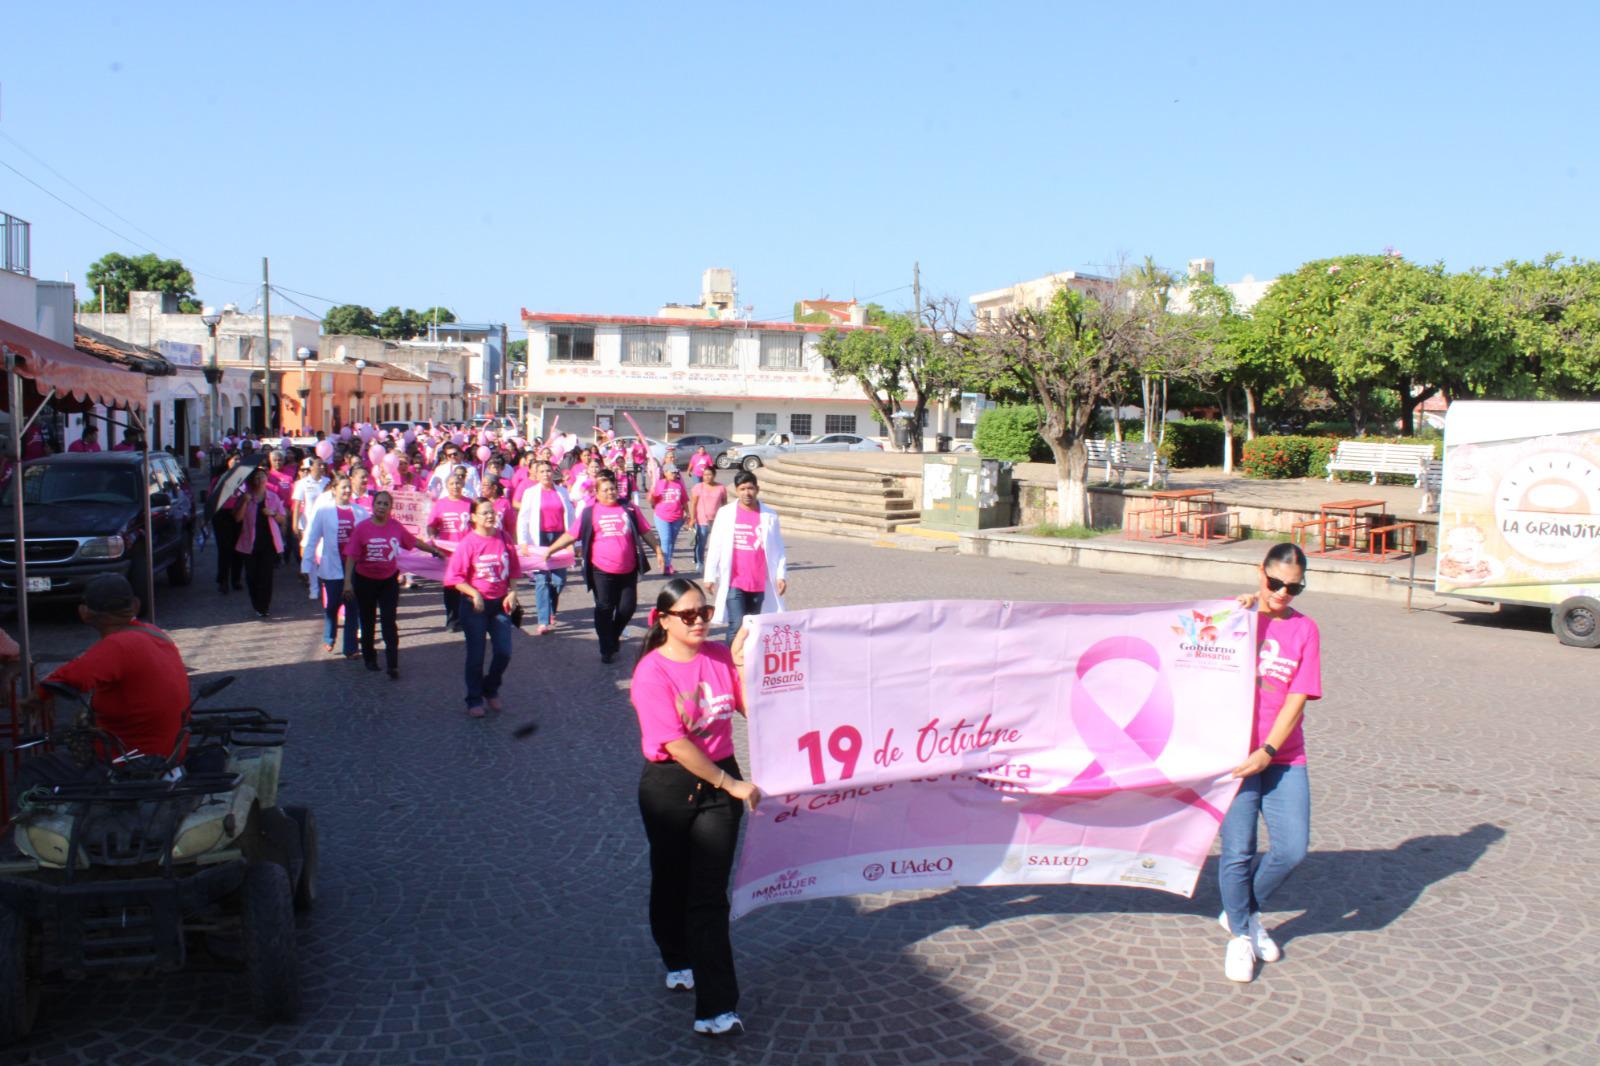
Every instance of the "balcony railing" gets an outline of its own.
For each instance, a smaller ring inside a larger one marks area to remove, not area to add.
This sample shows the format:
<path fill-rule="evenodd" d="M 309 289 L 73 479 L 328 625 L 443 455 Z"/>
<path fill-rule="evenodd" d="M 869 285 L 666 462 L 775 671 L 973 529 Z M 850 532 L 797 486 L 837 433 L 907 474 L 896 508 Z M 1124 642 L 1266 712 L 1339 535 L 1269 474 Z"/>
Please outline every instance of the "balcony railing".
<path fill-rule="evenodd" d="M 4 233 L 0 245 L 0 270 L 26 275 L 31 273 L 30 223 L 0 211 L 0 233 Z"/>

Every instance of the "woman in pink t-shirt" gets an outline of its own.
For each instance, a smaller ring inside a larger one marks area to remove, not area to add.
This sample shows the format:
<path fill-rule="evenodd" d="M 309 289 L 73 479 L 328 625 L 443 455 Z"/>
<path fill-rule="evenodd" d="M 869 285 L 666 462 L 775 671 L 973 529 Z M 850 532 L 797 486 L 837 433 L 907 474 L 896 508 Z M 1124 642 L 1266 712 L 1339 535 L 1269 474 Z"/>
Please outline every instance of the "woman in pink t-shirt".
<path fill-rule="evenodd" d="M 691 989 L 695 992 L 694 1032 L 714 1036 L 744 1029 L 736 1011 L 739 995 L 730 939 L 727 885 L 744 810 L 759 804 L 761 792 L 743 777 L 734 754 L 731 719 L 746 710 L 743 685 L 733 652 L 706 638 L 712 610 L 698 584 L 680 577 L 665 584 L 658 595 L 641 657 L 632 676 L 631 697 L 639 722 L 644 763 L 638 791 L 639 806 L 650 848 L 651 883 L 649 916 L 652 933 L 667 972 L 665 982 L 668 989 Z"/>
<path fill-rule="evenodd" d="M 675 466 L 669 465 L 663 468 L 662 478 L 654 483 L 649 493 L 658 538 L 661 544 L 664 557 L 663 573 L 670 576 L 673 572 L 672 561 L 676 538 L 684 523 L 688 498 L 687 487 L 680 478 Z"/>
<path fill-rule="evenodd" d="M 493 711 L 502 710 L 498 694 L 511 657 L 513 620 L 518 604 L 514 583 L 522 571 L 514 542 L 501 531 L 500 514 L 489 497 L 481 497 L 474 503 L 472 514 L 473 529 L 462 538 L 451 555 L 443 579 L 444 586 L 456 589 L 464 600 L 460 617 L 466 643 L 466 705 L 468 716 L 483 718 L 486 706 Z M 484 645 L 486 637 L 493 649 L 487 674 L 484 670 Z"/>
<path fill-rule="evenodd" d="M 717 513 L 727 502 L 727 491 L 725 486 L 718 484 L 716 480 L 717 472 L 714 464 L 703 469 L 700 476 L 701 480 L 691 489 L 689 505 L 696 531 L 693 547 L 693 557 L 697 568 L 703 568 L 711 528 Z"/>
<path fill-rule="evenodd" d="M 464 496 L 466 477 L 461 471 L 454 471 L 445 481 L 445 494 L 432 504 L 424 529 L 429 538 L 452 546 L 472 530 L 472 501 Z M 460 593 L 446 582 L 443 589 L 446 628 L 451 631 L 460 631 Z"/>
<path fill-rule="evenodd" d="M 1232 773 L 1243 782 L 1221 826 L 1218 874 L 1224 912 L 1218 921 L 1231 936 L 1225 959 L 1225 976 L 1240 983 L 1254 980 L 1256 960 L 1275 963 L 1282 954 L 1262 923 L 1260 909 L 1306 855 L 1309 835 L 1310 800 L 1302 722 L 1306 702 L 1321 698 L 1320 633 L 1314 621 L 1290 607 L 1293 599 L 1305 590 L 1306 557 L 1298 546 L 1281 542 L 1270 549 L 1261 567 L 1258 591 L 1240 597 L 1241 605 L 1257 608 L 1257 690 L 1251 754 Z M 1271 846 L 1264 857 L 1257 852 L 1257 818 L 1266 820 Z"/>
<path fill-rule="evenodd" d="M 637 508 L 618 501 L 615 481 L 609 471 L 602 471 L 597 480 L 597 496 L 594 505 L 577 515 L 573 526 L 540 551 L 547 556 L 575 543 L 581 546 L 585 583 L 594 596 L 594 622 L 603 663 L 613 663 L 619 651 L 622 633 L 636 610 L 638 567 L 637 549 L 641 540 L 655 548 L 658 560 L 662 559 L 660 547 Z"/>
<path fill-rule="evenodd" d="M 372 517 L 356 524 L 343 548 L 346 560 L 343 597 L 359 605 L 362 653 L 367 669 L 377 671 L 374 632 L 380 610 L 389 678 L 397 681 L 399 643 L 397 622 L 399 559 L 401 550 L 417 548 L 444 560 L 447 553 L 433 544 L 417 540 L 398 520 L 391 519 L 392 497 L 388 491 L 380 491 L 373 496 Z"/>

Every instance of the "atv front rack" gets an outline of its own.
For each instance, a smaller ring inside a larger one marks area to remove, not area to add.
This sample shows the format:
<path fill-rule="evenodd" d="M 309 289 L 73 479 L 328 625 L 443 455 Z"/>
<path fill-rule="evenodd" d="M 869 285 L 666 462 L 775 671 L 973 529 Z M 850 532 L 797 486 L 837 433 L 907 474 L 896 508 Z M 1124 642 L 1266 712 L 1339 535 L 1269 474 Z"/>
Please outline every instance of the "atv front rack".
<path fill-rule="evenodd" d="M 73 803 L 131 803 L 154 802 L 219 794 L 231 791 L 238 785 L 238 774 L 223 772 L 198 774 L 187 774 L 176 782 L 163 779 L 146 780 L 86 782 L 33 787 L 20 797 L 20 807 L 50 806 Z"/>

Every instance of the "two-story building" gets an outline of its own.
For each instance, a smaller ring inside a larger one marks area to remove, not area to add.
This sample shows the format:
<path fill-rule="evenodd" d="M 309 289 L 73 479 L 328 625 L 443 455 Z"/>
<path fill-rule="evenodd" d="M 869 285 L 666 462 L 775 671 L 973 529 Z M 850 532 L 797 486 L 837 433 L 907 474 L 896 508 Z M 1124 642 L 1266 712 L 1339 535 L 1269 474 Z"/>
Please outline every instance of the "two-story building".
<path fill-rule="evenodd" d="M 629 414 L 647 436 L 669 440 L 685 434 L 714 434 L 748 443 L 779 429 L 797 438 L 839 432 L 882 437 L 885 431 L 875 420 L 870 404 L 854 381 L 834 381 L 816 347 L 825 326 L 778 322 L 550 313 L 522 310 L 528 341 L 527 385 L 516 394 L 526 400 L 527 417 L 534 433 L 545 433 L 558 415 L 562 427 L 582 434 L 607 421 L 625 436 L 630 430 L 624 416 Z"/>

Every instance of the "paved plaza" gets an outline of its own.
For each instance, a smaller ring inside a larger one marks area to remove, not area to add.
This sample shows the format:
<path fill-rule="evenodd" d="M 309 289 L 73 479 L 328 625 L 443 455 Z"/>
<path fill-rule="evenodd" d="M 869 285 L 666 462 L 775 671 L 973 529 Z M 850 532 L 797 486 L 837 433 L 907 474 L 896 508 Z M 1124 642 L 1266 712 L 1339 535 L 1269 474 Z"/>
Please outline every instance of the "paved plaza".
<path fill-rule="evenodd" d="M 1315 566 L 1301 606 L 1322 625 L 1326 696 L 1306 717 L 1313 792 L 1312 854 L 1272 903 L 1284 956 L 1247 987 L 1225 981 L 1213 867 L 1192 900 L 1132 889 L 1033 886 L 894 894 L 772 906 L 734 924 L 747 1035 L 716 1042 L 692 1035 L 690 999 L 667 991 L 646 924 L 647 858 L 634 795 L 641 758 L 627 688 L 637 633 L 614 667 L 600 664 L 581 587 L 565 597 L 564 626 L 545 638 L 518 635 L 503 715 L 475 721 L 462 714 L 460 637 L 445 633 L 435 588 L 402 595 L 402 680 L 321 653 L 319 616 L 294 578 L 280 571 L 273 619 L 256 621 L 242 592 L 220 599 L 208 581 L 209 551 L 190 589 L 158 588 L 160 616 L 197 674 L 237 673 L 227 704 L 256 704 L 293 719 L 283 795 L 316 808 L 323 839 L 321 901 L 299 931 L 306 1009 L 299 1023 L 266 1029 L 252 1020 L 240 974 L 214 970 L 131 984 L 51 984 L 34 1039 L 0 1057 L 13 1064 L 582 1063 L 1273 1063 L 1595 1063 L 1600 1022 L 1600 908 L 1587 889 L 1600 881 L 1600 718 L 1593 693 L 1598 654 L 1559 646 L 1543 620 L 1462 605 L 1415 613 L 1372 600 L 1317 594 Z M 1242 591 L 1222 586 L 797 538 L 790 540 L 792 608 L 927 597 L 1166 602 Z M 35 653 L 71 656 L 92 636 L 61 609 L 35 625 Z M 512 732 L 532 719 L 540 729 L 523 741 Z"/>

